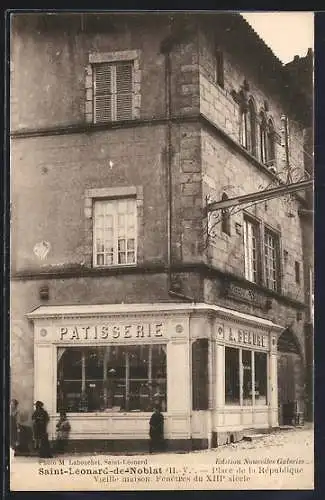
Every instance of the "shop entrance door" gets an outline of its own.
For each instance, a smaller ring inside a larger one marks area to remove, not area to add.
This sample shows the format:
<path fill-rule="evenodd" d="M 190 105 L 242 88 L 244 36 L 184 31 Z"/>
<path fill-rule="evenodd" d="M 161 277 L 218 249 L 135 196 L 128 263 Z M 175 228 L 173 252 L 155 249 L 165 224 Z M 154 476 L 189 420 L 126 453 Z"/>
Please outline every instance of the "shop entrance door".
<path fill-rule="evenodd" d="M 304 369 L 300 350 L 297 342 L 293 334 L 287 330 L 280 336 L 278 343 L 278 394 L 279 416 L 279 425 L 294 425 L 303 421 L 304 407 Z"/>

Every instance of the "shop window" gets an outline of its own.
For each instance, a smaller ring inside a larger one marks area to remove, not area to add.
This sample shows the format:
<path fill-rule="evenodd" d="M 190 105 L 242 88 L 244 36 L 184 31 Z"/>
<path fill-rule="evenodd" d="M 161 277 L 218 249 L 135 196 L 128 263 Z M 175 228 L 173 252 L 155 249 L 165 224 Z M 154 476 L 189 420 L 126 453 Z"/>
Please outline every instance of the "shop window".
<path fill-rule="evenodd" d="M 209 390 L 208 373 L 208 339 L 197 339 L 192 346 L 192 380 L 193 410 L 208 410 L 208 394 Z"/>
<path fill-rule="evenodd" d="M 265 230 L 264 237 L 264 244 L 265 266 L 265 274 L 266 286 L 270 289 L 276 291 L 279 287 L 279 240 L 278 235 L 277 235 L 269 230 Z"/>
<path fill-rule="evenodd" d="M 242 350 L 242 357 L 243 379 L 243 405 L 252 405 L 252 351 Z"/>
<path fill-rule="evenodd" d="M 70 412 L 132 411 L 139 411 L 150 412 L 158 403 L 163 411 L 167 410 L 166 363 L 166 345 L 119 346 L 93 347 L 76 347 L 58 348 L 57 405 L 57 410 L 65 409 Z"/>
<path fill-rule="evenodd" d="M 221 211 L 221 231 L 226 234 L 229 235 L 230 235 L 230 219 L 229 208 L 223 208 Z M 228 199 L 228 197 L 226 193 L 223 193 L 222 196 L 222 201 L 224 201 Z"/>
<path fill-rule="evenodd" d="M 245 218 L 244 223 L 244 248 L 245 270 L 245 278 L 250 281 L 256 283 L 260 282 L 259 255 L 259 226 L 257 222 L 251 219 Z"/>
<path fill-rule="evenodd" d="M 264 405 L 268 404 L 267 395 L 267 357 L 266 353 L 258 352 L 254 352 L 255 384 L 255 405 Z"/>
<path fill-rule="evenodd" d="M 267 396 L 267 354 L 260 352 L 247 350 L 243 349 L 226 347 L 225 350 L 225 404 L 248 406 L 255 405 L 265 405 L 268 403 Z"/>
<path fill-rule="evenodd" d="M 131 265 L 136 263 L 136 202 L 135 198 L 129 198 L 125 199 L 121 198 L 122 199 L 94 200 L 93 205 L 94 222 L 93 231 L 93 263 L 94 267 L 101 266 Z"/>
<path fill-rule="evenodd" d="M 226 404 L 236 404 L 236 405 L 240 403 L 240 397 L 239 362 L 239 349 L 227 347 L 225 349 L 225 400 Z"/>

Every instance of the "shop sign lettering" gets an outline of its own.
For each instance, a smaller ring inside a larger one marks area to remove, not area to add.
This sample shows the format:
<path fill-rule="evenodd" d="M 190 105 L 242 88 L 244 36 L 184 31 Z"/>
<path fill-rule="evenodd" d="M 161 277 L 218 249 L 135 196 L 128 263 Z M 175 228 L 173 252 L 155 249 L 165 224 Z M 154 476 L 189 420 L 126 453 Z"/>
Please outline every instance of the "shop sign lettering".
<path fill-rule="evenodd" d="M 218 325 L 216 330 L 217 334 L 217 338 L 224 341 L 236 344 L 245 345 L 253 347 L 257 347 L 268 348 L 268 336 L 262 333 L 259 333 L 250 329 L 240 328 L 224 325 Z"/>
<path fill-rule="evenodd" d="M 61 326 L 58 330 L 58 336 L 60 341 L 80 341 L 103 340 L 142 339 L 164 337 L 164 329 L 162 323 L 140 323 L 138 324 L 104 324 L 92 326 L 83 326 L 79 325 L 73 326 Z"/>

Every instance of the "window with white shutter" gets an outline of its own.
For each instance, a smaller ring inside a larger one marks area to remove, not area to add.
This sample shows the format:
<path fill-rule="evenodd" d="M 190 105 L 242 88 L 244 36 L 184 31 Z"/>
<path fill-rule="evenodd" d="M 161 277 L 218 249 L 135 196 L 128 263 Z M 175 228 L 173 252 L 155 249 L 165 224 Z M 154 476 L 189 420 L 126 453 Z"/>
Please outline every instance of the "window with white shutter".
<path fill-rule="evenodd" d="M 260 280 L 259 263 L 259 252 L 260 251 L 258 234 L 259 230 L 258 222 L 257 224 L 254 220 L 245 219 L 244 224 L 244 246 L 245 268 L 245 275 L 246 279 L 257 284 Z"/>
<path fill-rule="evenodd" d="M 277 235 L 269 230 L 265 230 L 264 239 L 264 246 L 265 268 L 265 272 L 266 286 L 271 289 L 277 291 L 279 282 L 278 276 L 279 266 L 278 258 L 279 252 L 279 240 Z"/>
<path fill-rule="evenodd" d="M 93 109 L 94 123 L 101 123 L 120 120 L 125 120 L 132 119 L 133 101 L 133 61 L 112 62 L 107 62 L 99 63 L 93 65 Z"/>

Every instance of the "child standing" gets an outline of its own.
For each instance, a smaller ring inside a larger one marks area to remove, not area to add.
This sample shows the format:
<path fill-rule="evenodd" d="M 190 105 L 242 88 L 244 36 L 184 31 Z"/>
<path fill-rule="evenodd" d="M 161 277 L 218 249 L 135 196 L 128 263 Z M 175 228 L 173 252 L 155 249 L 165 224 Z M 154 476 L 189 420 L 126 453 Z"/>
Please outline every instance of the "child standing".
<path fill-rule="evenodd" d="M 58 453 L 64 453 L 69 437 L 69 435 L 71 427 L 69 422 L 65 411 L 61 411 L 60 414 L 60 418 L 56 426 L 57 433 L 56 444 L 56 449 Z"/>

